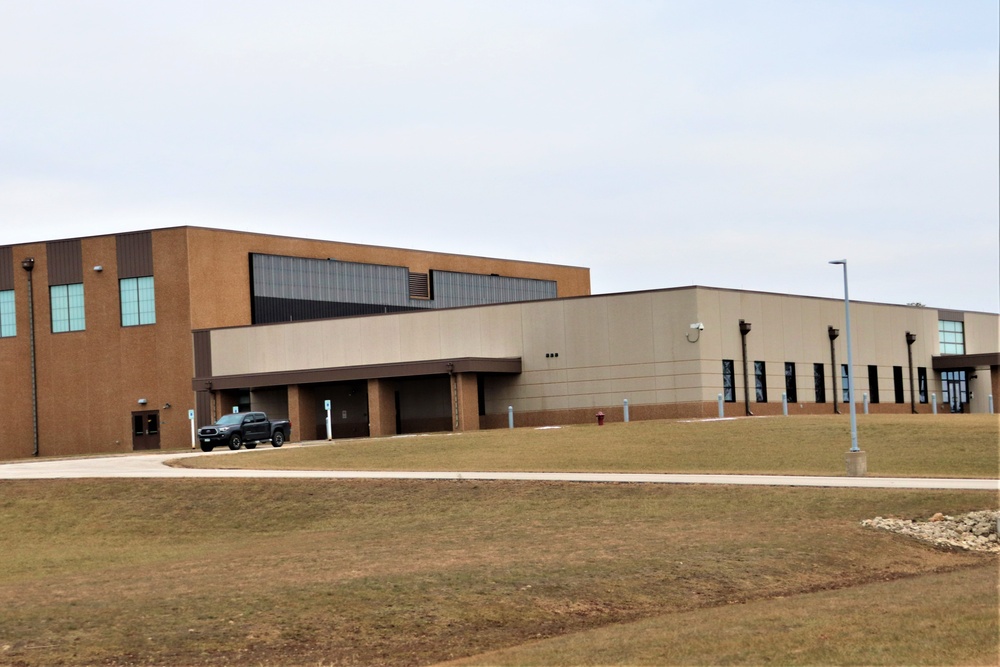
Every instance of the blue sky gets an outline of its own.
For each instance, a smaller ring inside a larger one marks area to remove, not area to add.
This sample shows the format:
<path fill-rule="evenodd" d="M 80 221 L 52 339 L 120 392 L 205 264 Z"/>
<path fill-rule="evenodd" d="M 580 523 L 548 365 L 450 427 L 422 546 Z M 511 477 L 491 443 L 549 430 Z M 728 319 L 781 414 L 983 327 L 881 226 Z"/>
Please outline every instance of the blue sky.
<path fill-rule="evenodd" d="M 595 294 L 693 284 L 842 297 L 841 271 L 827 260 L 848 257 L 852 299 L 1000 311 L 1000 12 L 996 0 L 935 2 L 446 2 L 194 2 L 0 1 L 0 245 L 184 224 L 589 266 Z"/>

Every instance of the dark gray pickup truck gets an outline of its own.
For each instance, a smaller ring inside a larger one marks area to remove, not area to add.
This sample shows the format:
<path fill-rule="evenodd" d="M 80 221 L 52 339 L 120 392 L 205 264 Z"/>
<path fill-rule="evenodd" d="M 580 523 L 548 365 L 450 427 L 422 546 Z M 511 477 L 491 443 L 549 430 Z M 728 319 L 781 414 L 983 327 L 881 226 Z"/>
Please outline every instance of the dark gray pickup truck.
<path fill-rule="evenodd" d="M 198 437 L 201 449 L 209 453 L 215 446 L 226 445 L 232 450 L 238 450 L 244 445 L 249 449 L 254 449 L 259 442 L 269 442 L 275 447 L 280 447 L 289 438 L 291 431 L 291 423 L 286 420 L 269 421 L 264 412 L 228 413 L 221 418 L 214 425 L 198 428 Z"/>

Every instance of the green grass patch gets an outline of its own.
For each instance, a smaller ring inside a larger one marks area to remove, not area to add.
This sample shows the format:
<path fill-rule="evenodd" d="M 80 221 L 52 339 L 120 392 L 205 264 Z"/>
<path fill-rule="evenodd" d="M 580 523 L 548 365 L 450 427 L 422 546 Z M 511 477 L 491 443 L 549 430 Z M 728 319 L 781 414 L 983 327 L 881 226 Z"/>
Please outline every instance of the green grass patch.
<path fill-rule="evenodd" d="M 550 638 L 587 638 L 592 630 L 682 619 L 727 631 L 716 653 L 704 641 L 678 662 L 759 663 L 762 654 L 780 663 L 806 645 L 801 662 L 828 664 L 950 662 L 972 665 L 995 653 L 997 624 L 967 610 L 997 603 L 997 586 L 982 587 L 976 573 L 997 569 L 996 556 L 936 549 L 909 539 L 859 526 L 860 520 L 878 515 L 918 519 L 998 506 L 994 492 L 765 488 L 558 483 L 280 480 L 88 480 L 0 482 L 0 553 L 5 554 L 0 576 L 0 664 L 343 665 L 419 665 L 484 654 Z M 868 653 L 845 654 L 820 646 L 827 627 L 790 602 L 816 600 L 853 613 L 851 627 L 869 627 L 870 633 L 853 637 Z M 880 587 L 888 582 L 913 583 L 912 599 L 934 596 L 951 586 L 978 595 L 942 597 L 931 613 L 890 604 Z M 934 618 L 941 622 L 936 634 L 952 645 L 947 654 L 907 646 Z M 661 648 L 617 652 L 621 663 L 635 663 L 688 639 L 657 631 Z M 974 583 L 938 585 L 935 575 L 967 572 Z M 579 664 L 581 652 L 540 659 L 545 664 Z M 880 597 L 884 604 L 867 608 L 856 600 Z M 771 628 L 768 641 L 750 639 Z"/>
<path fill-rule="evenodd" d="M 181 460 L 177 465 L 208 468 L 232 468 L 457 471 L 542 471 L 720 473 L 822 475 L 846 475 L 844 454 L 850 447 L 850 427 L 847 415 L 810 417 L 777 417 L 698 421 L 651 421 L 562 427 L 557 429 L 517 429 L 345 441 L 331 445 L 257 452 L 233 456 L 203 457 Z M 1000 417 L 993 415 L 860 415 L 858 419 L 859 444 L 868 454 L 869 475 L 890 476 L 997 478 L 1000 471 Z"/>

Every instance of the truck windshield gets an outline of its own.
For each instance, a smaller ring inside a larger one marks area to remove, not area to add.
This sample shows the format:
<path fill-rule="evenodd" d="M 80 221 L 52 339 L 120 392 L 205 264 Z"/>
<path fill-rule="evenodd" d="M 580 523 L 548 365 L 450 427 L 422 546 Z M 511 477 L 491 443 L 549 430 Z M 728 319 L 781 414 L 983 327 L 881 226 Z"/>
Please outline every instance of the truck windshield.
<path fill-rule="evenodd" d="M 221 425 L 237 425 L 242 422 L 243 414 L 235 413 L 231 413 L 223 416 L 217 420 L 216 424 Z"/>

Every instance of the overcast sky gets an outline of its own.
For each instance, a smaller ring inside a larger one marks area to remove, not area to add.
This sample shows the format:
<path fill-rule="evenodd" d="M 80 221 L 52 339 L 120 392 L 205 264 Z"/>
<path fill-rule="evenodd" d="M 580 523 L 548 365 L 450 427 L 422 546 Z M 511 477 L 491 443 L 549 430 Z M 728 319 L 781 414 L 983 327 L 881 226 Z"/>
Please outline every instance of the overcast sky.
<path fill-rule="evenodd" d="M 1000 11 L 996 0 L 882 1 L 447 1 L 97 1 L 0 0 L 0 245 L 178 225 L 194 225 L 591 267 L 595 294 L 696 284 L 842 298 L 842 271 L 827 260 L 849 259 L 851 299 L 997 312 L 1000 308 Z"/>

